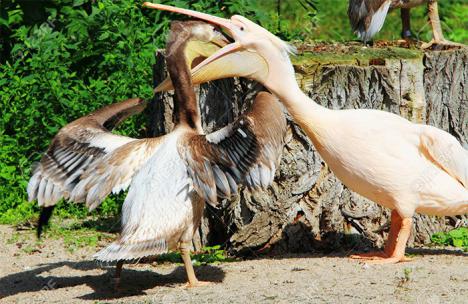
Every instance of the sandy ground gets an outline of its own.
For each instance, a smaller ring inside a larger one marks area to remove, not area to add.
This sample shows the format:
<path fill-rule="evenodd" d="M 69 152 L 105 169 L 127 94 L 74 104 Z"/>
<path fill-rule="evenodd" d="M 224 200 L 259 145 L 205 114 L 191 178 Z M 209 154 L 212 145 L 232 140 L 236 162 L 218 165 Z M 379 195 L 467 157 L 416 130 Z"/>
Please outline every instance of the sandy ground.
<path fill-rule="evenodd" d="M 47 240 L 44 247 L 35 252 L 19 249 L 17 244 L 11 240 L 14 229 L 0 225 L 0 303 L 194 303 L 418 303 L 468 303 L 468 256 L 464 252 L 449 250 L 418 249 L 413 262 L 394 265 L 371 266 L 350 260 L 343 256 L 320 256 L 316 255 L 300 256 L 267 257 L 250 260 L 196 267 L 198 279 L 211 282 L 208 286 L 194 289 L 184 289 L 185 271 L 181 265 L 167 264 L 149 264 L 125 265 L 122 275 L 122 291 L 115 293 L 111 279 L 114 267 L 95 264 L 90 257 L 97 249 L 80 249 L 70 254 L 60 240 Z"/>

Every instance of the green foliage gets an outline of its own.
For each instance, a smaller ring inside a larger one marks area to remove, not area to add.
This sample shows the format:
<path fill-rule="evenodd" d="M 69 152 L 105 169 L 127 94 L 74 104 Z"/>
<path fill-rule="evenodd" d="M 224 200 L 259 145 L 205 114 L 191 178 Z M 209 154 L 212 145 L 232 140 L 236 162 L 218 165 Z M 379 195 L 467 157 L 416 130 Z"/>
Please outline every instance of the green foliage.
<path fill-rule="evenodd" d="M 204 247 L 200 253 L 193 254 L 191 257 L 194 264 L 195 265 L 201 265 L 217 263 L 222 262 L 227 262 L 232 260 L 228 258 L 226 251 L 222 250 L 220 245 L 215 245 L 217 246 L 208 247 Z"/>
<path fill-rule="evenodd" d="M 450 7 L 448 3 L 443 4 L 442 9 L 443 7 L 442 13 L 449 17 L 444 18 L 443 27 L 446 32 L 445 32 L 448 39 L 454 41 L 461 42 L 466 44 L 468 41 L 468 6 L 467 2 L 457 1 L 446 1 L 454 3 Z"/>
<path fill-rule="evenodd" d="M 448 232 L 440 232 L 432 235 L 431 240 L 434 244 L 442 245 L 451 246 L 468 249 L 468 227 L 462 227 Z"/>
<path fill-rule="evenodd" d="M 153 23 L 158 23 L 156 14 L 144 15 L 138 5 L 132 1 L 115 1 L 105 0 L 99 2 L 88 11 L 76 1 L 62 1 L 68 4 L 55 8 L 47 8 L 48 21 L 30 27 L 22 23 L 22 10 L 14 9 L 9 11 L 8 25 L 13 29 L 11 36 L 12 42 L 10 57 L 0 68 L 0 79 L 1 91 L 0 100 L 3 116 L 0 122 L 0 202 L 0 223 L 14 223 L 32 217 L 37 208 L 26 202 L 26 186 L 31 173 L 31 163 L 40 159 L 41 154 L 47 147 L 51 139 L 64 124 L 106 104 L 136 96 L 151 98 L 151 67 L 154 62 L 153 52 L 163 40 L 151 34 L 154 30 Z M 135 119 L 124 124 L 121 131 L 131 136 L 139 136 L 145 125 Z M 68 207 L 60 212 L 64 215 L 69 214 L 84 216 L 85 212 L 82 207 L 67 204 Z M 118 212 L 119 208 L 116 199 L 109 199 L 103 208 L 108 212 Z"/>
<path fill-rule="evenodd" d="M 226 252 L 222 249 L 220 245 L 215 246 L 202 248 L 201 252 L 196 252 L 198 253 L 191 254 L 192 264 L 198 266 L 210 264 L 214 264 L 222 262 L 230 262 L 234 259 L 229 258 Z M 169 253 L 160 255 L 157 259 L 160 263 L 161 262 L 182 263 L 182 258 L 180 252 L 171 252 Z"/>

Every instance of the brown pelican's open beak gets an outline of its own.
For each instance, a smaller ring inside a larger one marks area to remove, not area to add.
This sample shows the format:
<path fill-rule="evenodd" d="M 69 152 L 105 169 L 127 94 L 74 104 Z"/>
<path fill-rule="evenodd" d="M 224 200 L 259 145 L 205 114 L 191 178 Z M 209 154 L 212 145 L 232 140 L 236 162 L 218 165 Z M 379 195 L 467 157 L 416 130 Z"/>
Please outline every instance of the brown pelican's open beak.
<path fill-rule="evenodd" d="M 202 62 L 207 58 L 214 54 L 222 48 L 230 43 L 226 38 L 222 36 L 223 37 L 215 38 L 209 42 L 199 41 L 195 40 L 189 41 L 185 49 L 185 53 L 186 61 L 191 68 L 192 69 L 198 65 Z M 155 93 L 158 92 L 173 90 L 173 86 L 170 77 L 167 77 L 163 82 L 158 85 L 154 91 Z M 201 82 L 197 82 L 197 84 Z"/>
<path fill-rule="evenodd" d="M 193 84 L 198 84 L 218 79 L 234 77 L 248 77 L 264 70 L 266 64 L 263 58 L 253 52 L 245 50 L 240 42 L 236 41 L 226 45 L 215 43 L 222 47 L 212 53 L 204 60 L 192 69 L 192 78 Z M 231 37 L 235 40 L 239 33 L 243 30 L 242 25 L 230 20 L 195 11 L 159 4 L 144 2 L 143 7 L 158 9 L 186 15 L 209 22 L 222 28 Z M 167 79 L 157 87 L 155 91 L 159 92 L 173 89 L 172 83 Z"/>

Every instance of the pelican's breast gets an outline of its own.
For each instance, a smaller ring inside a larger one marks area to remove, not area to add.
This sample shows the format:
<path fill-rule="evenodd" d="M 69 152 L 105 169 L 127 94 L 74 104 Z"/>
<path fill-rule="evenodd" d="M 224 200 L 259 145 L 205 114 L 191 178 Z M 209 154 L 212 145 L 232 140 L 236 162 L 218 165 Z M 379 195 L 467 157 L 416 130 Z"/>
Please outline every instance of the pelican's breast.
<path fill-rule="evenodd" d="M 143 168 L 137 174 L 133 180 L 124 204 L 122 221 L 123 229 L 121 241 L 128 242 L 149 239 L 165 240 L 170 248 L 176 245 L 180 237 L 191 224 L 193 217 L 192 199 L 195 194 L 189 180 L 186 167 L 177 150 L 177 142 L 180 136 L 181 132 L 173 132 Z"/>
<path fill-rule="evenodd" d="M 411 123 L 393 114 L 369 110 L 354 110 L 350 111 L 339 111 L 336 127 L 330 130 L 322 142 L 321 155 L 335 174 L 347 187 L 373 201 L 390 208 L 395 208 L 395 203 L 401 193 L 406 193 L 415 173 L 423 170 L 420 162 L 423 157 L 418 150 L 418 135 Z"/>

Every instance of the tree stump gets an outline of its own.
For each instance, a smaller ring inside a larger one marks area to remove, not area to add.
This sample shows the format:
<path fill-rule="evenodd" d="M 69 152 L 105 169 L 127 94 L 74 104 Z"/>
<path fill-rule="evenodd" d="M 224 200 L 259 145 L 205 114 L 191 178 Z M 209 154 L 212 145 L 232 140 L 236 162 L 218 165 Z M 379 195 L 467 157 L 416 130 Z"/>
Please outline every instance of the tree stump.
<path fill-rule="evenodd" d="M 268 191 L 254 193 L 242 188 L 238 197 L 230 201 L 223 200 L 218 210 L 207 206 L 202 224 L 194 240 L 195 250 L 207 245 L 222 244 L 234 255 L 254 255 L 260 252 L 277 253 L 323 251 L 382 246 L 388 232 L 390 211 L 348 190 L 330 171 L 302 130 L 288 117 L 288 131 L 287 142 L 274 184 Z M 468 144 L 468 49 L 426 53 L 395 48 L 365 49 L 359 46 L 346 48 L 342 51 L 306 52 L 293 59 L 297 78 L 303 91 L 320 104 L 332 109 L 369 108 L 392 112 L 418 123 L 430 124 L 448 131 L 464 144 Z M 197 90 L 205 132 L 211 132 L 231 122 L 248 108 L 257 92 L 263 89 L 261 85 L 245 79 L 226 79 L 202 85 Z M 452 229 L 458 220 L 466 220 L 466 216 L 441 218 L 418 215 L 414 217 L 415 221 L 409 246 L 428 243 L 433 233 Z M 151 124 L 155 125 L 156 135 L 172 129 L 172 93 L 165 93 L 155 97 L 158 101 L 153 106 Z M 155 86 L 164 74 L 164 66 L 161 62 L 163 56 L 159 55 L 155 69 Z"/>

